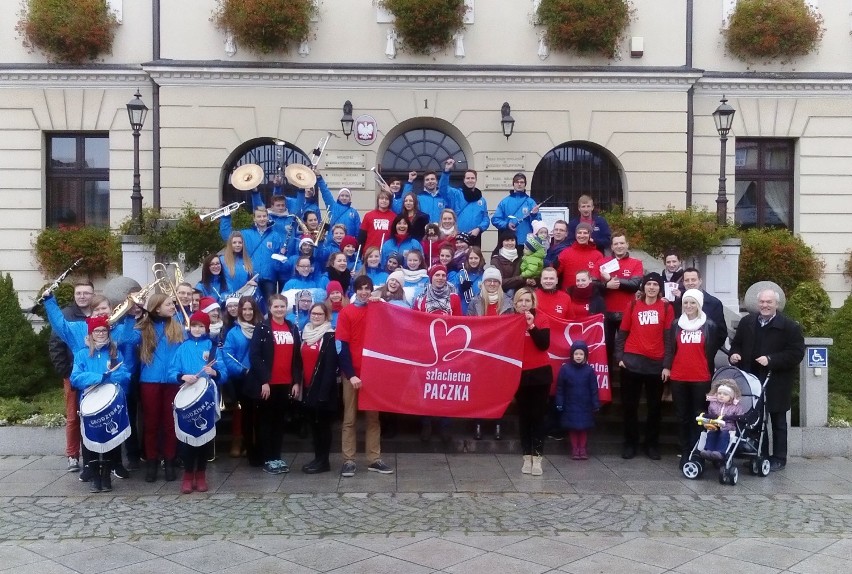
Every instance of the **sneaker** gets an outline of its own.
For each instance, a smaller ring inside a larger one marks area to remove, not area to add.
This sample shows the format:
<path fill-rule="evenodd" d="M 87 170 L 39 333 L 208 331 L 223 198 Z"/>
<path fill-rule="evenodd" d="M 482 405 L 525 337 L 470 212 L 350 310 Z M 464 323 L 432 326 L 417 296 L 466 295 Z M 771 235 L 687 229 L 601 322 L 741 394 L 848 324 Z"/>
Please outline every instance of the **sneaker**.
<path fill-rule="evenodd" d="M 368 466 L 368 471 L 377 472 L 381 474 L 391 474 L 395 471 L 381 460 L 377 460 Z"/>
<path fill-rule="evenodd" d="M 119 464 L 114 468 L 112 470 L 112 476 L 121 479 L 127 479 L 131 476 L 128 470 L 123 464 Z"/>
<path fill-rule="evenodd" d="M 263 466 L 263 471 L 270 474 L 280 474 L 279 461 L 273 460 L 266 462 Z"/>
<path fill-rule="evenodd" d="M 80 472 L 80 467 L 78 458 L 72 457 L 68 457 L 68 461 L 67 472 Z"/>
<path fill-rule="evenodd" d="M 279 461 L 276 461 L 278 465 L 278 472 L 282 474 L 287 473 L 291 470 L 290 469 L 288 465 L 285 461 L 281 460 L 277 460 Z"/>
<path fill-rule="evenodd" d="M 354 461 L 344 461 L 340 474 L 343 477 L 354 477 L 356 470 L 356 465 Z"/>

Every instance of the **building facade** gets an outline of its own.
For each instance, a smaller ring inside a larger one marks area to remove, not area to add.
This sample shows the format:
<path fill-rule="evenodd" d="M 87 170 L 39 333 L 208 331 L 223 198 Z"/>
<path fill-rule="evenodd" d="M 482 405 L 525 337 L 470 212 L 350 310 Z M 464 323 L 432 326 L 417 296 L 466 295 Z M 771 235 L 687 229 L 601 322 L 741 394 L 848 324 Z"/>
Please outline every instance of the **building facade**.
<path fill-rule="evenodd" d="M 634 15 L 616 60 L 550 51 L 535 21 L 536 0 L 470 0 L 466 27 L 450 48 L 427 56 L 409 56 L 393 41 L 393 20 L 370 0 L 319 0 L 309 40 L 287 52 L 262 57 L 236 44 L 210 20 L 217 0 L 132 2 L 109 0 L 122 17 L 112 54 L 83 67 L 51 65 L 40 52 L 29 53 L 14 30 L 19 8 L 14 2 L 0 5 L 0 248 L 4 254 L 1 270 L 11 273 L 24 300 L 46 281 L 33 258 L 32 241 L 43 227 L 65 223 L 116 226 L 130 214 L 134 144 L 125 106 L 138 88 L 150 110 L 141 138 L 143 204 L 175 211 L 188 202 L 205 211 L 240 196 L 228 183 L 229 171 L 243 163 L 260 163 L 270 175 L 281 165 L 306 161 L 319 139 L 333 132 L 320 167 L 331 188 L 350 187 L 356 207 L 364 211 L 374 206 L 376 186 L 370 168 L 377 167 L 385 174 L 437 169 L 447 156 L 479 172 L 479 184 L 493 212 L 518 170 L 527 173 L 533 198 L 573 210 L 580 193 L 591 193 L 600 205 L 656 211 L 695 205 L 715 210 L 721 145 L 711 116 L 723 94 L 737 111 L 727 148 L 728 214 L 740 224 L 785 226 L 801 236 L 826 260 L 824 283 L 836 307 L 850 291 L 842 272 L 852 241 L 845 217 L 852 211 L 852 164 L 845 143 L 852 133 L 852 45 L 849 16 L 852 0 L 808 1 L 822 13 L 826 30 L 818 51 L 792 62 L 744 63 L 726 54 L 722 30 L 736 0 L 633 0 Z M 351 102 L 355 119 L 365 115 L 352 137 L 342 137 L 340 121 L 345 101 Z M 502 134 L 501 107 L 509 102 L 515 123 L 511 138 Z M 496 241 L 492 230 L 485 245 Z"/>

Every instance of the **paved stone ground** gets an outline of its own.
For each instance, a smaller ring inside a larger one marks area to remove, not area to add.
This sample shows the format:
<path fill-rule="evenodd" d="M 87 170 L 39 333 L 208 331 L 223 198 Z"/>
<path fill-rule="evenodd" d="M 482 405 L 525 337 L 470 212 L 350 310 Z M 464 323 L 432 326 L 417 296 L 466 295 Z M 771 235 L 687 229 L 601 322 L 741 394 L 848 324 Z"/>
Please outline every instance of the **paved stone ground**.
<path fill-rule="evenodd" d="M 756 572 L 839 573 L 852 571 L 852 463 L 849 459 L 792 459 L 785 470 L 762 479 L 743 471 L 738 486 L 721 486 L 713 472 L 694 482 L 682 478 L 673 456 L 659 462 L 602 455 L 586 462 L 569 461 L 564 455 L 549 456 L 541 479 L 520 475 L 518 455 L 398 454 L 385 457 L 398 471 L 389 477 L 366 472 L 362 465 L 354 479 L 342 479 L 334 473 L 308 477 L 297 471 L 274 477 L 227 458 L 211 465 L 211 493 L 178 495 L 178 482 L 145 484 L 137 474 L 126 481 L 116 480 L 112 494 L 90 495 L 74 474 L 64 474 L 61 457 L 0 456 L 0 573 L 104 572 L 465 572 L 576 572 Z M 310 457 L 302 454 L 287 457 L 297 468 Z"/>

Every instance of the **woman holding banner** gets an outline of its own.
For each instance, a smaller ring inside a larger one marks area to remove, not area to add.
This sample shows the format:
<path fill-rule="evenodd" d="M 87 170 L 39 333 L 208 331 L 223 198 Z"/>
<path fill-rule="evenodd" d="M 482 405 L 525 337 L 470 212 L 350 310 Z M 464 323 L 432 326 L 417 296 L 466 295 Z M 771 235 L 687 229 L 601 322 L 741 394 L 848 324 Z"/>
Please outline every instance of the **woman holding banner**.
<path fill-rule="evenodd" d="M 549 391 L 553 378 L 552 369 L 547 351 L 550 345 L 550 325 L 545 313 L 536 313 L 536 298 L 534 290 L 529 287 L 520 287 L 513 297 L 514 311 L 524 316 L 526 320 L 522 373 L 515 399 L 518 408 L 520 437 L 523 454 L 522 474 L 542 475 L 542 460 Z"/>

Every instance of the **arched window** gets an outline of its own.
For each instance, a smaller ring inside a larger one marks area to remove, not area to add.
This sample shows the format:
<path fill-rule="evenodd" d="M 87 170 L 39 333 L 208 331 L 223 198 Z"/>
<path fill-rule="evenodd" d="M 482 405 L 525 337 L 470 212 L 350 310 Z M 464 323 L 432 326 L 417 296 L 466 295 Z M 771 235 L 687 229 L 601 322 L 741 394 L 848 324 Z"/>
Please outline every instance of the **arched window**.
<path fill-rule="evenodd" d="M 286 142 L 281 145 L 276 145 L 276 140 L 272 138 L 258 138 L 244 143 L 234 150 L 223 167 L 222 182 L 222 192 L 223 202 L 227 203 L 243 201 L 250 207 L 251 203 L 247 198 L 248 192 L 236 190 L 230 183 L 230 175 L 237 167 L 247 164 L 256 164 L 263 168 L 265 176 L 265 182 L 259 187 L 265 202 L 268 206 L 272 193 L 272 178 L 280 171 L 283 177 L 283 170 L 292 163 L 310 165 L 310 159 L 302 150 Z M 295 189 L 285 182 L 283 189 L 285 194 L 291 197 L 295 196 Z"/>
<path fill-rule="evenodd" d="M 541 160 L 535 169 L 530 188 L 532 197 L 539 202 L 552 195 L 547 204 L 569 207 L 569 213 L 572 218 L 577 215 L 577 203 L 580 196 L 585 194 L 592 197 L 598 210 L 605 211 L 615 206 L 623 206 L 623 192 L 621 176 L 618 166 L 612 161 L 605 149 L 591 143 L 568 142 L 549 151 Z"/>
<path fill-rule="evenodd" d="M 451 177 L 451 185 L 455 187 L 461 186 L 467 163 L 466 157 L 457 141 L 442 131 L 428 128 L 420 128 L 407 131 L 394 139 L 383 154 L 379 170 L 386 179 L 392 176 L 399 176 L 406 183 L 409 171 L 434 171 L 440 175 L 445 160 L 452 157 L 456 162 L 456 166 Z"/>

